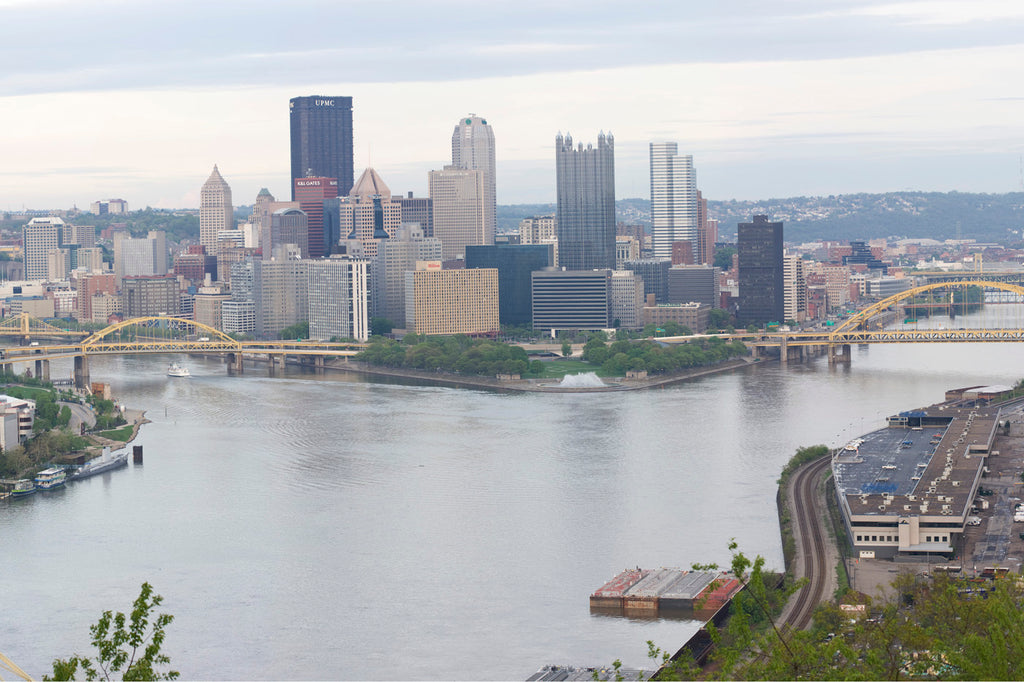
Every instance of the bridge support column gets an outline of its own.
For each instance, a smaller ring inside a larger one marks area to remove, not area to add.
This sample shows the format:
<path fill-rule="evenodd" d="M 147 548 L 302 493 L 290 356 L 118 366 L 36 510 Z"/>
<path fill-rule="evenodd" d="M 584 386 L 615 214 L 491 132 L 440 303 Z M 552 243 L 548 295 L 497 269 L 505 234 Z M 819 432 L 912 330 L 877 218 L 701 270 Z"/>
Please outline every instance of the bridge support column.
<path fill-rule="evenodd" d="M 241 352 L 234 353 L 229 353 L 226 357 L 229 375 L 236 374 L 240 374 L 244 373 L 244 369 L 243 356 Z"/>
<path fill-rule="evenodd" d="M 35 377 L 44 381 L 49 381 L 50 377 L 50 373 L 49 360 L 35 360 Z"/>
<path fill-rule="evenodd" d="M 324 373 L 325 367 L 325 356 L 319 355 L 314 357 L 314 365 L 316 373 L 320 374 Z"/>
<path fill-rule="evenodd" d="M 788 340 L 786 337 L 782 337 L 780 341 L 779 349 L 780 353 L 780 364 L 784 365 L 788 364 L 789 357 L 788 356 Z"/>
<path fill-rule="evenodd" d="M 281 355 L 274 355 L 272 354 L 268 356 L 268 365 L 269 373 L 272 377 L 279 372 L 283 372 L 285 365 L 285 356 Z"/>
<path fill-rule="evenodd" d="M 829 365 L 833 366 L 837 364 L 851 364 L 851 352 L 849 344 L 830 344 L 828 347 L 828 353 Z"/>
<path fill-rule="evenodd" d="M 74 387 L 88 390 L 90 387 L 90 380 L 87 355 L 74 357 Z"/>
<path fill-rule="evenodd" d="M 13 375 L 15 371 L 13 363 L 3 363 L 0 367 L 0 372 L 4 375 Z"/>

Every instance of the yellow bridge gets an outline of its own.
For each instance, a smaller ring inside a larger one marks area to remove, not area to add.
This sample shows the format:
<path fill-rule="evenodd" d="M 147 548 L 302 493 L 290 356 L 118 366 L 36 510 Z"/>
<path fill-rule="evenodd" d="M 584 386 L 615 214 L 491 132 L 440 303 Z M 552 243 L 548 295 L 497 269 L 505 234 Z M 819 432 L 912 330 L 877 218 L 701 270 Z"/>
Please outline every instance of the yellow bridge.
<path fill-rule="evenodd" d="M 75 386 L 84 387 L 88 384 L 88 357 L 113 354 L 192 353 L 223 355 L 228 359 L 229 370 L 240 372 L 244 370 L 243 357 L 265 357 L 273 367 L 283 365 L 286 356 L 306 356 L 315 367 L 323 367 L 327 358 L 352 356 L 365 348 L 365 344 L 352 342 L 282 341 L 239 341 L 212 327 L 192 320 L 164 316 L 131 318 L 94 333 L 60 329 L 25 314 L 0 322 L 0 335 L 19 337 L 24 344 L 32 337 L 79 337 L 79 341 L 42 345 L 35 342 L 28 345 L 6 347 L 0 350 L 0 365 L 4 371 L 11 372 L 13 363 L 35 361 L 36 376 L 49 378 L 49 360 L 73 357 L 75 367 L 74 376 Z"/>
<path fill-rule="evenodd" d="M 850 362 L 850 344 L 945 342 L 1024 342 L 1024 306 L 1014 306 L 1018 309 L 1005 320 L 997 320 L 996 326 L 984 328 L 953 327 L 949 328 L 920 328 L 913 320 L 913 326 L 898 326 L 903 308 L 926 307 L 936 305 L 917 301 L 923 295 L 938 292 L 945 294 L 958 289 L 978 288 L 1008 292 L 1015 303 L 1024 303 L 1024 287 L 1006 282 L 983 279 L 966 279 L 957 281 L 942 281 L 911 288 L 882 300 L 860 311 L 833 329 L 807 332 L 772 332 L 745 338 L 756 353 L 769 348 L 779 348 L 782 362 L 801 355 L 806 347 L 828 351 L 830 362 Z M 884 319 L 891 318 L 894 312 L 897 326 L 887 327 Z M 942 303 L 942 307 L 962 305 Z"/>

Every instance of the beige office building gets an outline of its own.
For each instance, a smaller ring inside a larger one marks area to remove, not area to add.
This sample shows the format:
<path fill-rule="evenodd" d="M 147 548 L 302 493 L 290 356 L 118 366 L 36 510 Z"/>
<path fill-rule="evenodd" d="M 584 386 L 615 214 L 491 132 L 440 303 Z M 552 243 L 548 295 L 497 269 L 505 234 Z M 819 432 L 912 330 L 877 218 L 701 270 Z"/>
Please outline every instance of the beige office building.
<path fill-rule="evenodd" d="M 211 174 L 201 188 L 200 203 L 200 243 L 206 247 L 207 254 L 218 255 L 218 233 L 223 230 L 233 230 L 235 225 L 230 187 L 220 174 L 216 164 Z"/>
<path fill-rule="evenodd" d="M 487 197 L 484 172 L 480 170 L 461 169 L 448 166 L 441 170 L 433 170 L 428 173 L 429 194 L 433 205 L 434 236 L 442 241 L 443 260 L 463 259 L 466 245 L 492 245 L 494 241 L 493 225 L 489 226 L 485 218 L 487 210 Z"/>
<path fill-rule="evenodd" d="M 442 270 L 440 261 L 421 261 L 416 263 L 416 270 L 405 273 L 406 291 L 406 328 L 408 332 L 431 335 L 474 334 L 488 334 L 498 332 L 499 325 L 498 270 L 491 268 Z"/>
<path fill-rule="evenodd" d="M 519 225 L 520 243 L 524 245 L 545 243 L 551 239 L 557 239 L 557 218 L 553 215 L 535 216 L 521 220 Z"/>

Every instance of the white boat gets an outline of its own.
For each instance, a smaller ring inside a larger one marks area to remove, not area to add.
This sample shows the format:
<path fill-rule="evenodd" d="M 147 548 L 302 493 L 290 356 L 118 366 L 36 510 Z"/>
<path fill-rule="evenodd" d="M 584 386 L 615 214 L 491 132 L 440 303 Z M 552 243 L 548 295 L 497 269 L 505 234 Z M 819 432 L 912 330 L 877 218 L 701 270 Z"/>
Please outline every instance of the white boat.
<path fill-rule="evenodd" d="M 64 485 L 66 481 L 66 474 L 64 469 L 53 467 L 39 472 L 35 478 L 36 489 L 42 491 L 51 490 Z"/>
<path fill-rule="evenodd" d="M 167 370 L 167 375 L 171 377 L 190 377 L 191 375 L 189 369 L 175 362 L 171 362 Z"/>

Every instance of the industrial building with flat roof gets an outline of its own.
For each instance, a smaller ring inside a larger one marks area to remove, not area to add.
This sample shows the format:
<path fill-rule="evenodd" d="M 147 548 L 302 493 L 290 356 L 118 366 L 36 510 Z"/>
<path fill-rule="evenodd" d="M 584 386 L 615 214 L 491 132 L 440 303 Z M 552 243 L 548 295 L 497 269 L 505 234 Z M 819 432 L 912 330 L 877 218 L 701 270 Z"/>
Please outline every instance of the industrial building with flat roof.
<path fill-rule="evenodd" d="M 950 556 L 957 551 L 985 470 L 986 457 L 990 454 L 1000 416 L 1000 408 L 977 405 L 981 402 L 957 400 L 895 415 L 888 418 L 888 427 L 853 440 L 833 454 L 832 468 L 836 493 L 850 542 L 860 558 L 923 558 L 931 556 Z"/>

